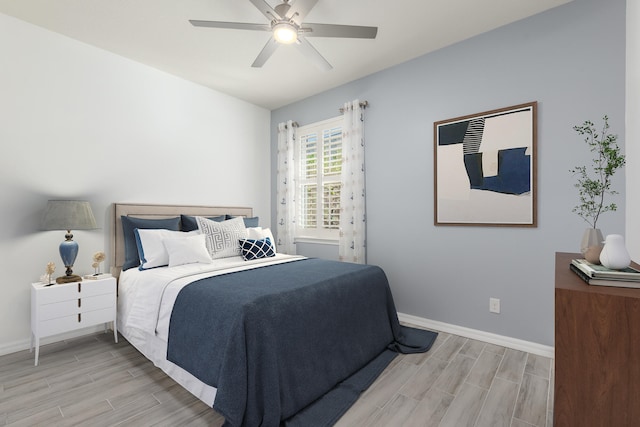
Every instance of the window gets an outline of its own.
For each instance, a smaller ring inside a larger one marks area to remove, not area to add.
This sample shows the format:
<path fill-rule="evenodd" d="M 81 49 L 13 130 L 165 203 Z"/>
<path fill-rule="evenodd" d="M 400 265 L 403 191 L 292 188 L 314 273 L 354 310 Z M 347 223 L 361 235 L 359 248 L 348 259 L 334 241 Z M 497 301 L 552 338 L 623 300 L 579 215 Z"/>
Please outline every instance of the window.
<path fill-rule="evenodd" d="M 340 202 L 342 159 L 342 116 L 298 128 L 298 141 L 296 157 L 298 174 L 298 204 L 296 208 L 297 224 L 297 237 L 304 237 L 328 239 L 338 239 L 338 233 L 340 222 Z"/>

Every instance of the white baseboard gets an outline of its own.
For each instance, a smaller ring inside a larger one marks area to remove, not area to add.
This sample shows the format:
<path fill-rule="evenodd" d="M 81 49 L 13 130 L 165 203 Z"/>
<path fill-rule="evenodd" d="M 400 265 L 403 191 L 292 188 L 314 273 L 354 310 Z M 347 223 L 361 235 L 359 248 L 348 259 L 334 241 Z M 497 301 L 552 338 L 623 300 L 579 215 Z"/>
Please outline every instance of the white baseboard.
<path fill-rule="evenodd" d="M 448 333 L 489 343 L 542 356 L 554 359 L 555 355 L 554 347 L 549 346 L 500 335 L 432 320 L 402 313 L 398 313 L 399 321 L 425 328 Z"/>
<path fill-rule="evenodd" d="M 419 317 L 402 313 L 398 313 L 399 320 L 406 323 L 422 327 L 482 341 L 550 358 L 554 358 L 554 347 L 547 346 L 540 344 L 477 330 Z M 102 325 L 97 326 L 41 339 L 41 346 L 46 344 L 73 338 L 95 332 L 104 331 Z M 0 355 L 8 354 L 30 349 L 30 340 L 26 339 L 4 344 L 0 344 Z"/>
<path fill-rule="evenodd" d="M 0 356 L 21 351 L 30 348 L 30 340 L 21 340 L 13 342 L 0 344 Z"/>
<path fill-rule="evenodd" d="M 104 331 L 104 325 L 97 325 L 90 327 L 81 329 L 70 332 L 48 337 L 42 338 L 40 340 L 40 346 L 73 338 L 97 332 Z M 23 340 L 15 341 L 10 343 L 0 344 L 0 355 L 4 355 L 30 349 L 31 344 L 30 339 L 25 339 Z"/>

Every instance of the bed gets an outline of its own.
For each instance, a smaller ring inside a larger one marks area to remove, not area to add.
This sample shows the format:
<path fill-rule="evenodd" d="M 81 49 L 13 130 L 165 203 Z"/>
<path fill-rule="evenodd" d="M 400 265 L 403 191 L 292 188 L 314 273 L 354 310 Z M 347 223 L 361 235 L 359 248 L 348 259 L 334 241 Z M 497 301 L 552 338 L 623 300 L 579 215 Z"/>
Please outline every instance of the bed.
<path fill-rule="evenodd" d="M 227 426 L 332 425 L 376 378 L 399 352 L 424 352 L 430 348 L 436 334 L 399 325 L 387 279 L 381 268 L 280 254 L 269 230 L 260 228 L 251 208 L 172 205 L 114 204 L 111 247 L 112 273 L 118 277 L 118 332 L 156 365 L 193 394 L 223 415 Z M 219 243 L 222 234 L 241 245 L 228 254 L 229 245 Z M 132 257 L 131 231 L 135 233 L 137 253 Z M 204 256 L 202 246 L 213 260 L 192 262 Z"/>

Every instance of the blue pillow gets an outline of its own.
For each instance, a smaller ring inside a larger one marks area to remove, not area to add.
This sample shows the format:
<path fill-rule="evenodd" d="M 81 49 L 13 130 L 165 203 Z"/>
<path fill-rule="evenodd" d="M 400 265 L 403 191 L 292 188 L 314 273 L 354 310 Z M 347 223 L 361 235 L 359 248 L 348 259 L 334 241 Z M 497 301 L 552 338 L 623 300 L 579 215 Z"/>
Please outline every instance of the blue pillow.
<path fill-rule="evenodd" d="M 258 227 L 259 225 L 259 217 L 252 217 L 246 218 L 248 217 L 243 217 L 243 220 L 245 224 L 245 227 L 249 228 L 252 227 Z M 234 218 L 234 216 L 228 215 L 226 215 L 226 220 Z"/>
<path fill-rule="evenodd" d="M 258 240 L 250 239 L 242 239 L 238 242 L 240 242 L 242 256 L 245 261 L 262 258 L 271 257 L 275 256 L 275 252 L 272 244 L 270 238 L 266 238 Z"/>
<path fill-rule="evenodd" d="M 121 217 L 123 232 L 125 255 L 125 260 L 122 267 L 122 271 L 140 266 L 140 261 L 134 229 L 163 229 L 179 231 L 179 227 L 180 217 L 169 218 L 165 219 L 149 219 L 130 217 L 122 215 Z"/>
<path fill-rule="evenodd" d="M 193 231 L 198 229 L 197 220 L 196 222 L 195 216 L 181 215 L 181 230 L 185 232 Z M 225 215 L 219 215 L 221 216 L 210 217 L 206 217 L 207 219 L 219 222 L 225 221 L 227 219 Z"/>

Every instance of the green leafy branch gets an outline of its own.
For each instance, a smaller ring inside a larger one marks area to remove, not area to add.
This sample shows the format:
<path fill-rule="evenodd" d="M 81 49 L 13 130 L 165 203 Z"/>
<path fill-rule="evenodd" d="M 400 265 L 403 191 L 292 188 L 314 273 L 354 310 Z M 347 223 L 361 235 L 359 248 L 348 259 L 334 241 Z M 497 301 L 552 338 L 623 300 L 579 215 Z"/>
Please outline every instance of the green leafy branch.
<path fill-rule="evenodd" d="M 611 178 L 617 170 L 625 166 L 625 156 L 620 153 L 620 148 L 617 144 L 617 136 L 609 133 L 608 115 L 603 117 L 604 124 L 602 131 L 598 133 L 593 122 L 585 121 L 582 126 L 574 126 L 574 130 L 585 136 L 584 140 L 595 155 L 592 164 L 592 168 L 588 171 L 586 166 L 578 166 L 569 171 L 579 177 L 574 185 L 579 190 L 579 204 L 571 211 L 576 213 L 592 227 L 596 228 L 597 222 L 601 214 L 610 211 L 616 211 L 618 206 L 614 203 L 605 205 L 605 195 L 617 195 L 617 191 L 611 189 Z"/>

